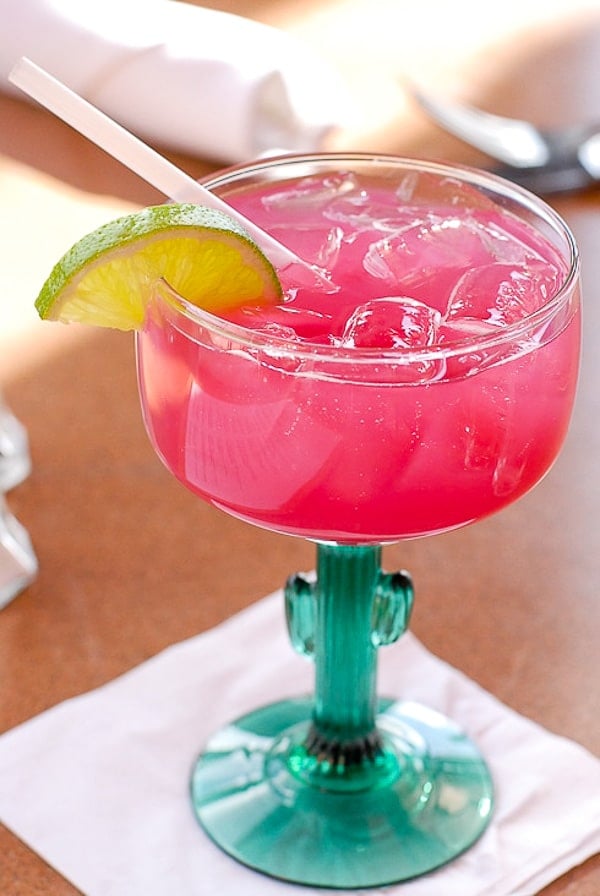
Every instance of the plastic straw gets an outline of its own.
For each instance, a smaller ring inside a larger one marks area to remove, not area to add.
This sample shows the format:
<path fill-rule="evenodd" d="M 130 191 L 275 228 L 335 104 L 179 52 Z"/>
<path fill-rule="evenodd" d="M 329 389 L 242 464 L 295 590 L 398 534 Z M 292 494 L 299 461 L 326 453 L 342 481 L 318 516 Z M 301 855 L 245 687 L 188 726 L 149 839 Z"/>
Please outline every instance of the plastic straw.
<path fill-rule="evenodd" d="M 26 57 L 22 57 L 15 65 L 9 75 L 10 81 L 153 186 L 175 202 L 189 202 L 214 208 L 224 212 L 238 221 L 277 267 L 284 268 L 293 264 L 309 270 L 313 280 L 322 278 L 307 263 L 172 163 L 112 119 Z"/>

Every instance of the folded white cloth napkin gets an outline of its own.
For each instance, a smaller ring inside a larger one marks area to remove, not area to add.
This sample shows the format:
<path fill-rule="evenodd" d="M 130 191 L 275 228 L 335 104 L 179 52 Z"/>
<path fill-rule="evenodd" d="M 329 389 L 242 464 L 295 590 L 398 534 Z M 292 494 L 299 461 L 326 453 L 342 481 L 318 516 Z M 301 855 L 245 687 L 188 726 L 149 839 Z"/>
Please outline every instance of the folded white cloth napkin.
<path fill-rule="evenodd" d="M 233 718 L 269 700 L 308 692 L 311 688 L 310 664 L 292 653 L 284 629 L 281 592 L 250 607 L 214 630 L 172 647 L 114 681 L 86 695 L 71 699 L 0 737 L 0 819 L 87 896 L 194 896 L 217 893 L 259 896 L 323 893 L 269 879 L 238 864 L 213 845 L 194 821 L 188 799 L 189 770 L 206 736 Z M 492 824 L 475 846 L 456 861 L 429 876 L 385 889 L 386 895 L 414 896 L 529 896 L 600 849 L 600 762 L 575 743 L 551 734 L 513 712 L 460 673 L 427 652 L 409 633 L 396 646 L 380 650 L 380 691 L 423 702 L 453 717 L 477 741 L 490 764 L 497 788 L 497 803 Z"/>
<path fill-rule="evenodd" d="M 26 55 L 137 135 L 190 153 L 228 162 L 243 161 L 272 150 L 311 151 L 318 149 L 331 129 L 343 124 L 351 109 L 346 92 L 335 70 L 285 32 L 242 17 L 171 0 L 17 0 L 0 0 L 0 89 L 15 91 L 6 78 L 18 58 Z"/>

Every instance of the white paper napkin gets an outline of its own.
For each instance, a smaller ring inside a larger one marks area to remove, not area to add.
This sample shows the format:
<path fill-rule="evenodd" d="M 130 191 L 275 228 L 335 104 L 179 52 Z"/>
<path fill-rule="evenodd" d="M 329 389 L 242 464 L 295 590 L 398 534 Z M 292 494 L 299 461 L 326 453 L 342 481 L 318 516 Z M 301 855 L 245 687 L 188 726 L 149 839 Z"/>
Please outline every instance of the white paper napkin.
<path fill-rule="evenodd" d="M 257 896 L 322 893 L 272 880 L 235 863 L 212 844 L 195 822 L 188 801 L 188 777 L 201 744 L 216 728 L 267 701 L 312 690 L 311 664 L 293 654 L 284 630 L 282 596 L 277 592 L 209 632 L 174 646 L 100 689 L 65 702 L 0 737 L 0 819 L 87 896 L 208 896 L 217 893 Z M 498 791 L 493 823 L 477 844 L 462 857 L 428 877 L 384 889 L 387 894 L 414 896 L 529 896 L 600 849 L 600 762 L 575 743 L 552 735 L 513 712 L 460 673 L 427 652 L 409 633 L 394 646 L 380 650 L 380 691 L 428 704 L 457 720 L 480 746 L 490 764 Z"/>
<path fill-rule="evenodd" d="M 171 0 L 104 0 L 97 2 L 67 0 L 0 0 L 0 89 L 15 91 L 6 79 L 15 62 L 25 54 L 139 136 L 194 154 L 228 162 L 244 161 L 276 148 L 286 151 L 311 151 L 320 148 L 326 135 L 350 116 L 350 102 L 337 72 L 289 34 L 242 17 Z"/>

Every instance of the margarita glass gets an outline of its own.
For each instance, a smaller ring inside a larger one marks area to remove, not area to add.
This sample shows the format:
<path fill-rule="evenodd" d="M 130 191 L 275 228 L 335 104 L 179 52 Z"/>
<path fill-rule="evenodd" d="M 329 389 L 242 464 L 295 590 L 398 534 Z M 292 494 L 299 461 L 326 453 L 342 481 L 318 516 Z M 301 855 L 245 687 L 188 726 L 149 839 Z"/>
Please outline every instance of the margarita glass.
<path fill-rule="evenodd" d="M 291 576 L 285 587 L 288 628 L 294 648 L 315 662 L 315 697 L 286 700 L 254 710 L 214 735 L 197 760 L 191 786 L 194 811 L 211 838 L 239 861 L 273 876 L 302 884 L 345 889 L 385 885 L 424 874 L 460 855 L 482 834 L 493 812 L 493 783 L 480 751 L 452 721 L 427 708 L 376 693 L 377 649 L 398 639 L 408 624 L 414 591 L 407 572 L 385 573 L 380 568 L 382 544 L 458 528 L 500 510 L 537 484 L 555 460 L 567 430 L 576 388 L 580 337 L 577 251 L 567 226 L 541 200 L 493 176 L 466 169 L 379 156 L 348 154 L 280 158 L 225 171 L 207 185 L 307 261 L 330 272 L 333 286 L 289 287 L 283 305 L 234 311 L 222 319 L 197 309 L 161 283 L 137 339 L 139 389 L 146 426 L 155 450 L 172 473 L 199 497 L 250 523 L 316 542 L 316 577 Z"/>

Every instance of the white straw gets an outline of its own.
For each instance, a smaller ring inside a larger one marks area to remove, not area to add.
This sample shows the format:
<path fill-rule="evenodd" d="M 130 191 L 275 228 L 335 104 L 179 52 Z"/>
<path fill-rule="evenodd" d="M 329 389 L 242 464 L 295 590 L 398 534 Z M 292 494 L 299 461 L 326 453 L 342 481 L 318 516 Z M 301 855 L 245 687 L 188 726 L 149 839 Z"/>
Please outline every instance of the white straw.
<path fill-rule="evenodd" d="M 308 268 L 307 263 L 169 161 L 109 117 L 29 59 L 22 57 L 15 65 L 9 75 L 9 80 L 26 93 L 159 190 L 168 198 L 177 202 L 189 202 L 221 210 L 237 220 L 268 256 L 275 266 L 284 267 L 293 264 Z"/>

